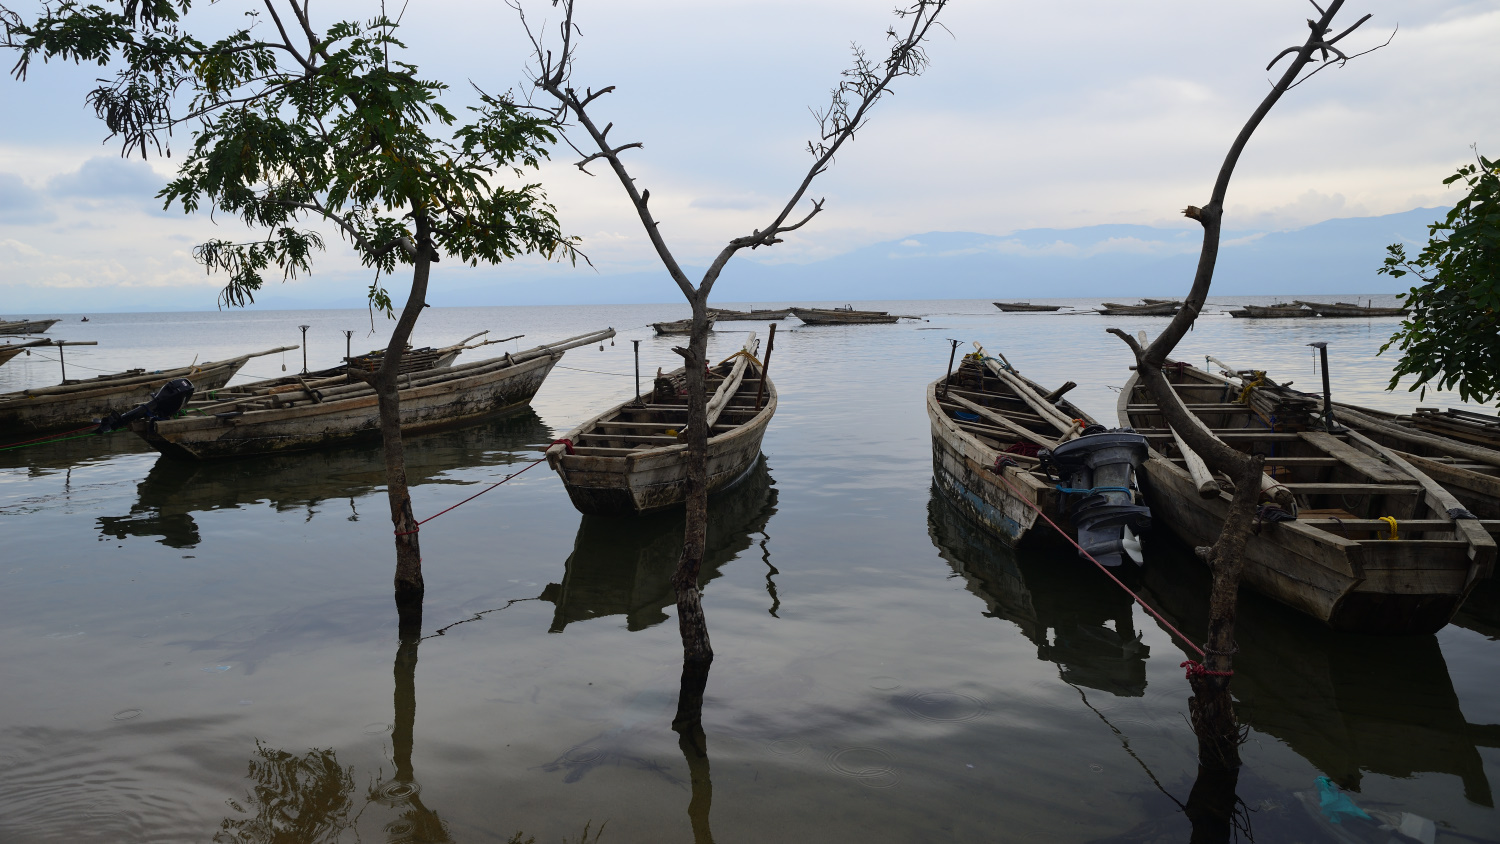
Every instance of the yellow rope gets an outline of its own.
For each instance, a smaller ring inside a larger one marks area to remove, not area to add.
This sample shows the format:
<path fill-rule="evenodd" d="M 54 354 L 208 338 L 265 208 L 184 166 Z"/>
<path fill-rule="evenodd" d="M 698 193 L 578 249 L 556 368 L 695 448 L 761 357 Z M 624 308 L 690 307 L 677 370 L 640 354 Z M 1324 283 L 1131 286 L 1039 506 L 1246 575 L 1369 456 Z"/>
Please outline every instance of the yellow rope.
<path fill-rule="evenodd" d="M 716 366 L 721 366 L 732 361 L 737 357 L 743 356 L 747 358 L 754 364 L 757 369 L 761 369 L 763 364 L 752 354 L 744 349 L 739 350 L 722 361 Z"/>
<path fill-rule="evenodd" d="M 1254 380 L 1247 383 L 1240 393 L 1237 403 L 1248 405 L 1250 396 L 1254 388 L 1264 385 L 1265 381 L 1265 371 L 1258 371 L 1252 370 L 1253 375 L 1255 376 Z"/>
<path fill-rule="evenodd" d="M 1378 519 L 1389 524 L 1390 530 L 1389 540 L 1399 540 L 1398 529 L 1398 521 L 1395 517 L 1385 516 Z"/>

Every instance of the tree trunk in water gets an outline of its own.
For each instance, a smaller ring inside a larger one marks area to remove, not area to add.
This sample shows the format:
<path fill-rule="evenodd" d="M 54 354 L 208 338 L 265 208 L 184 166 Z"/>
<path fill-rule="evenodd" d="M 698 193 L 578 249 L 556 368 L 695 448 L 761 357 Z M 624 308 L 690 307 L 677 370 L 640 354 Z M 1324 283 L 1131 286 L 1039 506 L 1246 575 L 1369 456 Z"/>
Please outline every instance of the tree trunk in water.
<path fill-rule="evenodd" d="M 1198 774 L 1184 810 L 1192 825 L 1191 844 L 1226 844 L 1234 839 L 1234 822 L 1236 809 L 1239 803 L 1236 791 L 1239 768 L 1222 768 L 1200 764 Z"/>
<path fill-rule="evenodd" d="M 689 767 L 691 787 L 691 794 L 688 812 L 695 844 L 712 844 L 710 813 L 712 798 L 712 785 L 705 733 L 701 723 L 703 698 L 711 662 L 684 658 L 677 713 L 673 723 L 673 730 L 679 733 L 679 746 Z"/>
<path fill-rule="evenodd" d="M 424 591 L 418 528 L 409 497 L 400 420 L 399 387 L 399 369 L 416 321 L 424 308 L 432 259 L 431 247 L 426 245 L 425 226 L 419 225 L 419 255 L 414 266 L 412 288 L 373 382 L 378 401 L 379 420 L 383 443 L 388 498 L 395 535 L 396 565 L 394 584 L 398 605 L 410 600 L 421 601 Z"/>
<path fill-rule="evenodd" d="M 673 580 L 685 662 L 710 663 L 713 655 L 701 601 L 699 577 L 706 544 L 708 493 L 706 403 L 706 347 L 709 328 L 704 296 L 693 300 L 693 327 L 686 356 L 686 377 L 688 394 L 686 523 L 682 553 Z"/>

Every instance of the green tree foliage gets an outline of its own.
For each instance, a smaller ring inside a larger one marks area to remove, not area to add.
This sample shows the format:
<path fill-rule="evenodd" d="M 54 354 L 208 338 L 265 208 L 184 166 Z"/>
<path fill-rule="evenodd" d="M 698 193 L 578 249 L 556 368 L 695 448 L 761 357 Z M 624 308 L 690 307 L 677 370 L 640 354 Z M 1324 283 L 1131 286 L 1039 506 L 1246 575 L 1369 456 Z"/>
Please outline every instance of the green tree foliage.
<path fill-rule="evenodd" d="M 547 120 L 503 97 L 482 93 L 464 125 L 437 100 L 447 85 L 418 78 L 416 66 L 398 59 L 405 47 L 396 37 L 398 23 L 382 15 L 365 23 L 342 21 L 317 31 L 305 6 L 286 0 L 247 5 L 240 25 L 213 41 L 200 40 L 186 29 L 191 0 L 116 0 L 99 5 L 63 0 L 30 21 L 0 5 L 8 46 L 20 54 L 12 73 L 23 80 L 37 58 L 95 64 L 116 70 L 88 95 L 88 101 L 127 154 L 171 153 L 172 132 L 184 123 L 194 126 L 186 161 L 158 197 L 191 213 L 205 207 L 238 217 L 258 235 L 248 242 L 214 239 L 198 247 L 194 255 L 209 270 L 228 274 L 220 305 L 244 305 L 262 288 L 267 270 L 279 270 L 284 279 L 311 270 L 311 256 L 325 245 L 310 221 L 332 221 L 376 275 L 370 300 L 390 314 L 391 300 L 377 280 L 397 267 L 450 255 L 472 264 L 502 262 L 525 252 L 576 258 L 575 241 L 561 234 L 554 211 L 538 184 L 503 187 L 498 179 L 536 169 L 553 137 Z M 223 26 L 223 8 L 211 7 L 215 15 L 201 22 L 204 29 Z"/>
<path fill-rule="evenodd" d="M 1403 243 L 1392 244 L 1379 273 L 1399 278 L 1409 273 L 1422 281 L 1402 296 L 1412 312 L 1380 352 L 1397 345 L 1402 354 L 1388 388 L 1393 390 L 1404 375 L 1416 376 L 1411 390 L 1424 389 L 1433 379 L 1439 389 L 1457 389 L 1463 400 L 1487 403 L 1500 396 L 1500 163 L 1478 156 L 1478 163 L 1465 165 L 1443 182 L 1447 186 L 1462 181 L 1469 189 L 1443 220 L 1429 226 L 1430 240 L 1415 258 L 1408 258 Z"/>

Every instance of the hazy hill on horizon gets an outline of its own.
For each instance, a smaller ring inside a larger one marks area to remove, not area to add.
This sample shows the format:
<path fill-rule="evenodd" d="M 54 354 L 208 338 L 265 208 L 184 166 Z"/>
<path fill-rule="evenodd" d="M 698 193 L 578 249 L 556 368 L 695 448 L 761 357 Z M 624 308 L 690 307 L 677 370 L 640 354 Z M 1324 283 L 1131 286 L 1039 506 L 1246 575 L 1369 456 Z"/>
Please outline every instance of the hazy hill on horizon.
<path fill-rule="evenodd" d="M 808 263 L 767 264 L 740 256 L 728 266 L 712 297 L 719 303 L 937 299 L 1179 296 L 1187 292 L 1196 264 L 1202 231 L 1193 225 L 1173 227 L 1109 224 L 1066 229 L 1038 228 L 997 235 L 969 232 L 929 232 L 866 246 L 835 257 Z M 1334 219 L 1290 231 L 1226 231 L 1216 271 L 1215 296 L 1276 296 L 1403 292 L 1409 285 L 1376 273 L 1389 243 L 1426 241 L 1428 224 L 1444 216 L 1444 208 L 1420 208 L 1391 215 Z M 429 300 L 436 306 L 671 303 L 682 299 L 663 270 L 609 275 L 562 265 L 460 269 L 456 277 L 437 267 Z M 363 307 L 368 278 L 321 274 L 308 281 L 268 285 L 252 307 L 264 309 Z M 203 288 L 89 288 L 89 305 L 95 312 L 209 310 L 215 305 L 211 291 Z M 4 313 L 77 312 L 79 289 L 53 289 L 9 280 L 2 289 Z M 391 287 L 398 302 L 405 297 L 400 278 Z"/>

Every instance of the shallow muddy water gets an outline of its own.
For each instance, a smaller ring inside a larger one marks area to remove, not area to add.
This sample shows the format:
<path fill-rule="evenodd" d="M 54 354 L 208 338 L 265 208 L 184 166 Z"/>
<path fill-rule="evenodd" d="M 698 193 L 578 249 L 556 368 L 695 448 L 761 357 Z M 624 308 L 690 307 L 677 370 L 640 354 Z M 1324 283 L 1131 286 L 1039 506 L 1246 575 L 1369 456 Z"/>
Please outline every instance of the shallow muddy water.
<path fill-rule="evenodd" d="M 618 520 L 579 516 L 545 464 L 427 525 L 422 538 L 427 591 L 421 640 L 399 640 L 390 589 L 393 560 L 379 451 L 372 446 L 208 464 L 163 461 L 127 432 L 0 453 L 0 842 L 438 842 L 577 841 L 587 825 L 604 842 L 1187 841 L 1192 829 L 1182 810 L 1198 776 L 1179 646 L 1120 590 L 1067 550 L 1008 549 L 981 535 L 932 495 L 929 432 L 920 396 L 948 363 L 947 337 L 981 341 L 1041 384 L 1079 381 L 1073 401 L 1110 425 L 1128 360 L 1105 326 L 1156 332 L 1163 319 L 997 313 L 986 301 L 879 303 L 882 310 L 928 314 L 928 323 L 816 328 L 781 322 L 771 368 L 781 399 L 756 473 L 713 503 L 703 598 L 716 654 L 703 706 L 706 759 L 672 732 L 682 662 L 669 580 L 680 540 L 680 518 Z M 1336 635 L 1250 594 L 1242 606 L 1235 694 L 1249 733 L 1237 789 L 1243 821 L 1258 841 L 1406 841 L 1378 823 L 1408 813 L 1433 821 L 1437 842 L 1500 841 L 1492 783 L 1500 779 L 1500 614 L 1479 604 L 1436 636 L 1391 639 Z M 631 392 L 631 339 L 641 339 L 642 372 L 675 367 L 672 340 L 649 337 L 648 321 L 683 316 L 683 305 L 429 310 L 418 329 L 417 344 L 447 344 L 482 329 L 528 337 L 493 349 L 519 348 L 614 324 L 616 343 L 570 351 L 526 412 L 472 428 L 408 440 L 416 513 L 428 516 L 537 459 L 548 441 Z M 74 316 L 50 334 L 101 343 L 67 351 L 70 373 L 175 365 L 298 342 L 307 323 L 312 368 L 336 364 L 351 328 L 356 352 L 382 343 L 361 311 Z M 1248 322 L 1206 315 L 1180 348 L 1185 361 L 1209 355 L 1309 387 L 1319 383 L 1306 342 L 1329 340 L 1338 399 L 1409 411 L 1417 396 L 1383 391 L 1392 360 L 1375 356 L 1395 320 Z M 1149 536 L 1146 567 L 1130 579 L 1177 626 L 1201 636 L 1207 576 L 1164 536 Z M 56 381 L 57 363 L 34 354 L 0 367 L 0 392 Z M 1318 808 L 1322 775 L 1375 819 L 1330 823 Z M 725 323 L 711 343 L 716 356 L 732 353 L 753 323 Z M 244 378 L 280 375 L 280 355 L 250 362 Z"/>

